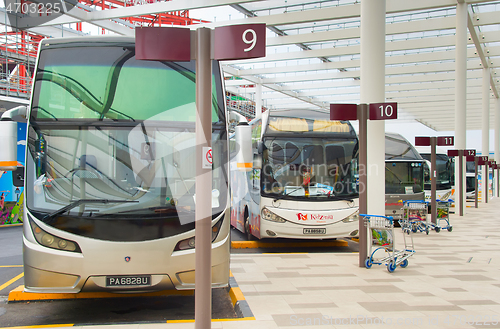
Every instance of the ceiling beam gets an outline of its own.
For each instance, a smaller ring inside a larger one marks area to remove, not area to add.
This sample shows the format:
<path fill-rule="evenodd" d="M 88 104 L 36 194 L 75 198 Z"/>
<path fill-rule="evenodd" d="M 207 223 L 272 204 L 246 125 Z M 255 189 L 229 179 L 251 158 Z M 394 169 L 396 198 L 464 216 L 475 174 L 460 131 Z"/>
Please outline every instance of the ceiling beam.
<path fill-rule="evenodd" d="M 485 51 L 482 44 L 480 40 L 480 32 L 478 27 L 473 25 L 473 14 L 470 8 L 468 10 L 468 17 L 467 21 L 470 38 L 471 38 L 475 45 L 477 54 L 481 60 L 481 63 L 484 69 L 489 69 L 491 61 L 489 57 L 486 56 Z M 496 98 L 499 98 L 499 93 L 498 93 L 494 79 L 494 78 L 490 73 L 490 85 Z"/>

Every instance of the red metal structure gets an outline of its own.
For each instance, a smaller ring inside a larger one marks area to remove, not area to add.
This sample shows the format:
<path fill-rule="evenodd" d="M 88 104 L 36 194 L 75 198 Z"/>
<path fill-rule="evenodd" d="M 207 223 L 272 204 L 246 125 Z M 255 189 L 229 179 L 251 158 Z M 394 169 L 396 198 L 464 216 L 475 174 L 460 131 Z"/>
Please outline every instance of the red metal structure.
<path fill-rule="evenodd" d="M 30 95 L 31 82 L 34 65 L 38 50 L 38 44 L 45 36 L 39 35 L 29 32 L 5 26 L 4 31 L 0 33 L 0 95 L 28 99 Z M 204 20 L 189 18 L 189 11 L 180 11 L 176 12 L 168 12 L 142 16 L 124 18 L 122 19 L 137 26 L 156 26 L 189 25 L 209 22 Z M 78 0 L 83 5 L 101 10 L 107 10 L 116 8 L 133 6 L 156 2 L 156 0 L 100 0 L 96 1 L 90 0 Z M 76 24 L 76 30 L 81 31 L 84 25 L 80 22 Z M 30 5 L 30 1 L 21 0 L 21 4 L 25 3 Z M 102 32 L 104 35 L 105 31 L 103 28 Z"/>

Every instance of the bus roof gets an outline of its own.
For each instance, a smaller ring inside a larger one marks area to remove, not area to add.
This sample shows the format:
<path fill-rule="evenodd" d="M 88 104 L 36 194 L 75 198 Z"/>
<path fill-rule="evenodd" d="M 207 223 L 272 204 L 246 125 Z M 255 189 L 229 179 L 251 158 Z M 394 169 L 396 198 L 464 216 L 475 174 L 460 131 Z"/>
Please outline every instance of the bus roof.
<path fill-rule="evenodd" d="M 390 133 L 386 132 L 385 137 L 385 160 L 414 160 L 421 161 L 425 160 L 422 157 L 412 144 L 405 138 L 401 135 L 396 133 Z"/>

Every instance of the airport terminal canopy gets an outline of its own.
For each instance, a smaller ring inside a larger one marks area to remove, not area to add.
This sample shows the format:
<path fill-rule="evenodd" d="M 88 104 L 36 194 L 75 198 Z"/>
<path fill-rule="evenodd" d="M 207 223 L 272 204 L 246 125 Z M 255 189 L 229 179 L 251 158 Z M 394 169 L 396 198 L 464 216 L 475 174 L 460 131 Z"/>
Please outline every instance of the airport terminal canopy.
<path fill-rule="evenodd" d="M 105 0 L 101 6 L 82 0 L 70 11 L 41 25 L 39 17 L 20 15 L 14 20 L 17 27 L 43 35 L 60 37 L 86 34 L 72 28 L 79 22 L 86 22 L 105 29 L 107 33 L 134 35 L 134 27 L 146 23 L 129 18 L 134 17 L 186 11 L 202 13 L 204 8 L 216 8 L 222 13 L 234 13 L 223 17 L 199 17 L 204 20 L 190 22 L 191 29 L 201 26 L 213 27 L 236 24 L 267 23 L 267 57 L 234 62 L 224 62 L 227 90 L 248 99 L 255 99 L 255 91 L 262 91 L 263 107 L 271 109 L 323 109 L 328 112 L 330 103 L 360 103 L 360 0 L 277 0 L 259 1 L 245 0 L 155 1 Z M 400 122 L 418 121 L 436 130 L 454 130 L 455 104 L 455 78 L 456 10 L 457 2 L 466 3 L 468 12 L 467 26 L 469 34 L 467 50 L 467 129 L 481 129 L 482 117 L 477 113 L 482 109 L 483 68 L 490 70 L 490 123 L 493 128 L 495 105 L 500 94 L 500 1 L 474 0 L 386 0 L 386 63 L 385 94 L 387 102 L 397 102 Z M 130 1 L 135 6 L 126 6 Z"/>

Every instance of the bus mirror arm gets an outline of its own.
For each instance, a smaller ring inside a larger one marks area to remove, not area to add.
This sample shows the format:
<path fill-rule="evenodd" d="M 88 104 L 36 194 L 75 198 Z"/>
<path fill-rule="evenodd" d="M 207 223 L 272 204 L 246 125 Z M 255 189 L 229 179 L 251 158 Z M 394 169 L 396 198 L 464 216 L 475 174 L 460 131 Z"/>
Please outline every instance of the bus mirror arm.
<path fill-rule="evenodd" d="M 257 144 L 257 150 L 258 154 L 263 154 L 263 153 L 266 148 L 265 144 L 261 141 L 258 141 Z"/>
<path fill-rule="evenodd" d="M 1 121 L 12 121 L 26 123 L 27 121 L 27 115 L 28 109 L 27 111 L 27 106 L 23 105 L 21 105 L 5 112 L 1 115 Z"/>
<path fill-rule="evenodd" d="M 254 170 L 258 170 L 262 168 L 262 155 L 260 154 L 253 154 L 253 168 Z"/>

